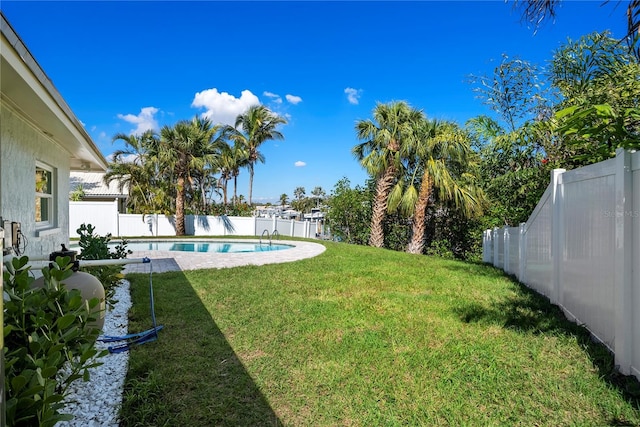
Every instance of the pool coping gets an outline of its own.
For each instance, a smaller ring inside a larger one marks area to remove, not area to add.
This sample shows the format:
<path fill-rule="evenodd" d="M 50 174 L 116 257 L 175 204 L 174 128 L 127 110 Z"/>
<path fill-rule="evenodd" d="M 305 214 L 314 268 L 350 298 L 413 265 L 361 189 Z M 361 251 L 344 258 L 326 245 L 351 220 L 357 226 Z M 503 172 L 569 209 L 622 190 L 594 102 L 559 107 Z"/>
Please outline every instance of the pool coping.
<path fill-rule="evenodd" d="M 149 258 L 151 263 L 127 264 L 123 273 L 148 273 L 151 268 L 153 272 L 179 271 L 218 268 L 225 268 L 249 265 L 260 265 L 278 263 L 291 262 L 313 257 L 323 253 L 327 248 L 323 245 L 318 243 L 303 241 L 277 240 L 272 243 L 292 245 L 291 249 L 264 252 L 238 253 L 210 253 L 167 251 L 136 251 L 129 255 L 128 258 Z M 153 239 L 153 242 L 172 242 L 176 241 L 183 242 L 200 243 L 228 241 L 240 243 L 259 243 L 261 239 L 191 238 L 187 239 L 171 238 Z M 143 241 L 149 241 L 149 239 L 127 239 L 128 242 Z"/>

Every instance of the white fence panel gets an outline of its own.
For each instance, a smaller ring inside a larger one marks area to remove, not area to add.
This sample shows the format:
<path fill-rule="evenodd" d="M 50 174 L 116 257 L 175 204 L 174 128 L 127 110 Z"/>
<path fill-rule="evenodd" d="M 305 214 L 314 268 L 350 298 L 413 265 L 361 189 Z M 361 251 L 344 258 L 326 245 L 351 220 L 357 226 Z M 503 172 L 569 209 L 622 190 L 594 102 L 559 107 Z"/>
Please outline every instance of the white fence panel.
<path fill-rule="evenodd" d="M 256 226 L 256 218 L 252 217 L 229 217 L 233 224 L 234 230 L 234 235 L 253 236 L 257 235 L 258 228 Z"/>
<path fill-rule="evenodd" d="M 186 224 L 185 231 L 187 235 L 201 236 L 212 235 L 222 235 L 233 234 L 227 232 L 225 226 L 226 222 L 227 227 L 232 226 L 232 222 L 228 220 L 228 217 L 224 217 L 200 215 L 188 215 L 185 219 Z"/>
<path fill-rule="evenodd" d="M 615 275 L 615 240 L 615 196 L 615 158 L 610 160 L 567 172 L 561 175 L 561 184 L 564 188 L 562 225 L 564 232 L 560 237 L 562 249 L 559 276 L 559 304 L 573 317 L 589 325 L 590 332 L 613 348 L 615 337 L 615 317 L 614 313 L 615 285 L 612 279 Z"/>
<path fill-rule="evenodd" d="M 493 237 L 494 245 L 494 254 L 493 265 L 497 268 L 504 268 L 504 254 L 505 234 L 505 230 L 495 228 Z"/>
<path fill-rule="evenodd" d="M 525 247 L 526 259 L 524 276 L 526 277 L 527 284 L 544 295 L 551 296 L 552 284 L 551 232 L 552 206 L 551 193 L 551 184 L 544 193 L 540 201 L 525 226 L 525 233 L 523 241 Z"/>
<path fill-rule="evenodd" d="M 256 235 L 260 235 L 266 230 L 270 233 L 272 233 L 274 229 L 274 219 L 268 218 L 256 218 L 255 228 L 256 232 Z"/>
<path fill-rule="evenodd" d="M 632 257 L 631 264 L 633 268 L 631 306 L 632 317 L 631 321 L 634 326 L 632 333 L 633 348 L 632 353 L 631 371 L 636 377 L 640 379 L 640 325 L 640 294 L 640 194 L 640 152 L 637 152 L 632 155 L 631 160 L 633 195 L 633 201 L 631 215 L 633 224 L 632 227 Z"/>
<path fill-rule="evenodd" d="M 78 237 L 76 230 L 83 221 L 95 226 L 98 234 L 103 235 L 110 233 L 115 237 L 175 236 L 175 217 L 158 214 L 118 214 L 116 203 L 108 202 L 99 202 L 95 203 L 85 202 L 70 202 L 70 226 L 69 231 L 70 237 Z M 271 218 L 206 216 L 186 215 L 185 220 L 185 235 L 206 236 L 222 236 L 227 235 L 260 236 L 266 229 L 271 236 L 276 229 L 281 236 L 291 236 L 307 238 L 315 236 L 323 231 L 322 223 L 315 221 L 300 221 Z"/>
<path fill-rule="evenodd" d="M 113 236 L 117 235 L 117 202 L 110 201 L 106 202 L 86 202 L 88 201 L 79 202 L 69 201 L 69 235 L 76 238 L 78 235 L 76 231 L 82 224 L 91 224 L 95 229 L 94 233 L 104 236 L 110 232 Z"/>
<path fill-rule="evenodd" d="M 275 224 L 275 230 L 277 230 L 280 235 L 291 235 L 291 221 L 293 220 L 287 219 L 276 219 Z"/>
<path fill-rule="evenodd" d="M 153 218 L 151 215 L 145 217 L 145 222 L 142 215 L 134 214 L 120 214 L 117 216 L 118 224 L 118 234 L 114 233 L 114 236 L 151 236 L 155 235 L 155 225 L 151 222 Z"/>
<path fill-rule="evenodd" d="M 492 230 L 485 230 L 483 233 L 483 262 L 493 264 L 493 234 Z"/>
<path fill-rule="evenodd" d="M 507 255 L 505 258 L 505 271 L 510 274 L 518 276 L 519 274 L 519 268 L 520 260 L 519 256 L 520 240 L 520 227 L 508 227 L 507 230 L 508 235 L 507 248 Z"/>
<path fill-rule="evenodd" d="M 551 302 L 560 306 L 569 317 L 585 326 L 615 353 L 615 362 L 622 374 L 632 374 L 640 379 L 640 171 L 640 153 L 629 153 L 619 149 L 616 153 L 616 158 L 567 172 L 559 169 L 553 171 L 551 182 L 529 219 L 517 233 L 515 227 L 485 231 L 483 242 L 483 259 L 512 274 L 519 272 L 520 281 L 550 298 Z"/>
<path fill-rule="evenodd" d="M 310 223 L 307 221 L 294 221 L 294 225 L 293 234 L 294 237 L 307 237 L 307 235 L 306 234 Z"/>
<path fill-rule="evenodd" d="M 163 215 L 157 215 L 156 231 L 156 235 L 161 236 L 175 236 L 176 232 L 175 221 L 175 217 L 171 216 Z"/>

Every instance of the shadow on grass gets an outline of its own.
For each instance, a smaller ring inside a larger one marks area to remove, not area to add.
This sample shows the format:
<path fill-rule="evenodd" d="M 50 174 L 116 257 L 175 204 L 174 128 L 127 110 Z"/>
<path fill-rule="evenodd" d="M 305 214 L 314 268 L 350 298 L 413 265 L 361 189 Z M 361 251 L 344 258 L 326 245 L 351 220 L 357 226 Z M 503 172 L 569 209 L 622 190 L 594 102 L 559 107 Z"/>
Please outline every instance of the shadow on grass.
<path fill-rule="evenodd" d="M 170 272 L 153 275 L 154 299 L 157 323 L 165 327 L 160 331 L 158 341 L 135 347 L 131 350 L 121 415 L 121 426 L 202 426 L 206 425 L 227 426 L 276 426 L 282 424 L 268 402 L 255 383 L 182 272 Z M 133 306 L 130 312 L 129 330 L 135 332 L 149 328 L 151 324 L 149 305 L 149 274 L 131 274 L 126 277 L 130 281 Z"/>
<path fill-rule="evenodd" d="M 487 276 L 503 277 L 511 280 L 515 288 L 515 297 L 508 299 L 500 300 L 488 306 L 474 302 L 458 308 L 454 311 L 464 323 L 485 323 L 499 326 L 524 333 L 539 334 L 554 334 L 574 337 L 580 346 L 587 354 L 603 380 L 620 391 L 624 397 L 635 409 L 640 410 L 640 382 L 633 376 L 627 376 L 620 373 L 615 367 L 614 356 L 605 345 L 595 340 L 587 328 L 567 319 L 560 307 L 551 303 L 549 299 L 519 282 L 514 276 L 510 276 L 498 269 L 490 266 L 477 264 L 472 266 L 473 274 L 479 274 Z M 613 419 L 609 425 L 631 425 L 619 420 Z M 446 267 L 456 270 L 468 267 L 452 266 Z"/>

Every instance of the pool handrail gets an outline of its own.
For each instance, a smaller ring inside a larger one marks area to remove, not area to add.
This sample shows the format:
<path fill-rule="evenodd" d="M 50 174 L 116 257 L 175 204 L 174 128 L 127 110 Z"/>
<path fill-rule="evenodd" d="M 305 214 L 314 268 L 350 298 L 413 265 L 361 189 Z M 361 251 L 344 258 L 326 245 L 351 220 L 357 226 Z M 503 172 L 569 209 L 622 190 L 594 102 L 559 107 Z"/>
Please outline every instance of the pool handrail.
<path fill-rule="evenodd" d="M 262 234 L 260 238 L 260 245 L 262 245 L 262 239 L 266 232 L 267 237 L 269 240 L 269 246 L 271 246 L 272 242 L 271 243 L 271 238 L 268 230 L 266 228 L 262 233 Z"/>

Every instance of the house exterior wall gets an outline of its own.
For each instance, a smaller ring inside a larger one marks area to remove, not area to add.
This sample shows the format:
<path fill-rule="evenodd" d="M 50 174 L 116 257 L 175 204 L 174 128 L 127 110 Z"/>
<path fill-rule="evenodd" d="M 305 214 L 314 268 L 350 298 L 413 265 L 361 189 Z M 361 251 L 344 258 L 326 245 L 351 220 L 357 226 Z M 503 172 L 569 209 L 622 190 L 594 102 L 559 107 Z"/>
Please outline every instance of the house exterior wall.
<path fill-rule="evenodd" d="M 26 238 L 24 253 L 32 259 L 44 257 L 48 258 L 49 253 L 60 248 L 61 243 L 68 244 L 69 238 L 68 206 L 70 154 L 54 141 L 35 128 L 16 111 L 12 109 L 5 103 L 0 103 L 0 156 L 2 160 L 0 171 L 0 214 L 3 219 L 21 223 L 21 231 Z M 53 168 L 54 172 L 53 178 L 55 191 L 53 202 L 54 208 L 51 225 L 45 228 L 37 228 L 35 218 L 35 169 L 37 160 Z"/>

